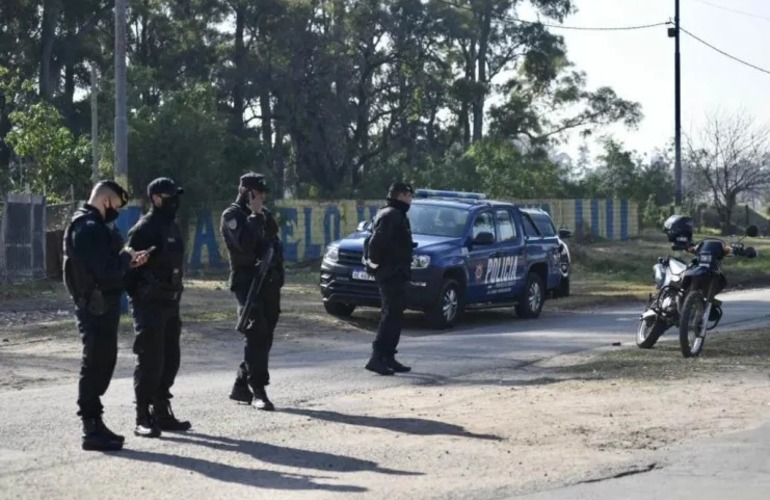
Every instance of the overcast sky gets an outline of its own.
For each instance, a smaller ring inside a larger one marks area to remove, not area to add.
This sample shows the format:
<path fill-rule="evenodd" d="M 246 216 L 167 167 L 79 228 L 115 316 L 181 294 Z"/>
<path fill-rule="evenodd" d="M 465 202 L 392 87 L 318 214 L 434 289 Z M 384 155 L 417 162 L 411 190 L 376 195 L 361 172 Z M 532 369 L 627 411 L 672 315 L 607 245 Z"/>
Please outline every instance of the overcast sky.
<path fill-rule="evenodd" d="M 579 69 L 586 71 L 590 86 L 610 85 L 621 97 L 641 102 L 645 118 L 638 130 L 613 129 L 615 135 L 633 149 L 645 153 L 664 146 L 674 135 L 674 40 L 668 38 L 665 26 L 633 31 L 581 31 L 561 29 L 554 30 L 565 37 L 569 57 Z M 721 108 L 728 112 L 748 110 L 760 124 L 765 124 L 770 116 L 770 75 L 742 65 L 701 44 L 683 33 L 681 41 L 682 107 L 683 134 L 701 125 L 707 112 Z M 716 47 L 755 65 L 770 70 L 770 51 L 762 50 L 770 46 L 770 0 L 681 0 L 681 26 Z M 564 24 L 571 26 L 604 27 L 650 24 L 672 20 L 674 16 L 674 0 L 576 0 L 579 12 L 565 20 Z M 579 142 L 575 139 L 568 151 L 572 154 Z"/>

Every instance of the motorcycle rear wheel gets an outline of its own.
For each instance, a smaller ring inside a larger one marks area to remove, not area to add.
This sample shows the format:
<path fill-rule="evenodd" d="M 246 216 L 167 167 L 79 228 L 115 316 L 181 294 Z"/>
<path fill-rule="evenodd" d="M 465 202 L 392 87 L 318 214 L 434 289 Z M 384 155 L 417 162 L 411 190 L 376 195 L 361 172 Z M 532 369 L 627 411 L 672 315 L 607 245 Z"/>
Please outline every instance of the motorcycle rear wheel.
<path fill-rule="evenodd" d="M 685 358 L 695 357 L 699 356 L 702 351 L 705 340 L 705 332 L 703 328 L 703 317 L 705 309 L 705 299 L 702 293 L 696 291 L 692 291 L 687 295 L 682 308 L 680 324 L 680 344 L 682 353 Z"/>
<path fill-rule="evenodd" d="M 658 317 L 654 316 L 652 317 L 640 319 L 640 322 L 636 337 L 636 344 L 639 348 L 648 349 L 652 348 L 665 331 L 667 328 L 664 322 L 662 322 Z"/>

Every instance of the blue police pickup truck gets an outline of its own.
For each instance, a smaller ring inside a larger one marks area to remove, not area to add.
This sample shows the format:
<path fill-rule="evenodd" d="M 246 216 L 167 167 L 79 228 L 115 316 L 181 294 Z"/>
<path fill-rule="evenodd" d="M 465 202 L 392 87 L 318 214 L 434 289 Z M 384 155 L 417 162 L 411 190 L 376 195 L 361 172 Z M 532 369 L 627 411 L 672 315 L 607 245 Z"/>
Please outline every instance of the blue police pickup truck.
<path fill-rule="evenodd" d="M 548 295 L 556 297 L 567 295 L 569 288 L 569 262 L 564 260 L 566 246 L 561 240 L 570 237 L 571 231 L 562 229 L 557 232 L 548 214 L 540 209 L 522 208 L 507 202 L 487 200 L 484 194 L 418 189 L 408 214 L 416 247 L 413 252 L 412 277 L 407 290 L 407 309 L 424 311 L 432 328 L 443 328 L 453 325 L 465 310 L 514 307 L 518 316 L 525 318 L 537 318 Z M 366 273 L 362 261 L 364 240 L 370 233 L 371 221 L 361 221 L 355 233 L 327 245 L 320 269 L 320 288 L 326 312 L 339 317 L 349 317 L 357 307 L 380 307 L 378 288 L 372 276 Z"/>

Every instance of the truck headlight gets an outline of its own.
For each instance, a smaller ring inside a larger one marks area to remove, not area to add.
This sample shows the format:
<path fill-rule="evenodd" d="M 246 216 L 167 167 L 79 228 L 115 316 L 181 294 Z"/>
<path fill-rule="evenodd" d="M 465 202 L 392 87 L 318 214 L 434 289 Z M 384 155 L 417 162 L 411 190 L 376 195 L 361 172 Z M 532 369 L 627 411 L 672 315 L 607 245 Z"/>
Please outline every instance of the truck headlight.
<path fill-rule="evenodd" d="M 411 269 L 423 269 L 429 267 L 431 259 L 429 255 L 416 255 L 412 257 Z"/>
<path fill-rule="evenodd" d="M 339 247 L 331 245 L 327 247 L 324 257 L 324 260 L 331 262 L 338 262 L 339 258 Z"/>

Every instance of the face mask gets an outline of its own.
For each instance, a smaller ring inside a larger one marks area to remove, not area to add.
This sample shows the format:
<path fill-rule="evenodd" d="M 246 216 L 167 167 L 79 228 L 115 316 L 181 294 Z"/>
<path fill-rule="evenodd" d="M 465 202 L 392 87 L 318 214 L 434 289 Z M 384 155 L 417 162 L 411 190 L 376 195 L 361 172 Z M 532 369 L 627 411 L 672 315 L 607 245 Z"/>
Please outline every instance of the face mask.
<path fill-rule="evenodd" d="M 105 208 L 105 214 L 104 219 L 106 223 L 110 223 L 114 221 L 118 218 L 118 211 L 112 207 L 109 207 Z"/>
<path fill-rule="evenodd" d="M 110 223 L 114 221 L 118 218 L 119 214 L 118 211 L 112 208 L 108 208 L 105 212 L 105 219 L 104 219 L 106 223 Z"/>
<path fill-rule="evenodd" d="M 178 196 L 172 196 L 174 197 L 164 198 L 161 201 L 160 210 L 170 215 L 175 215 L 179 207 L 179 200 Z"/>

